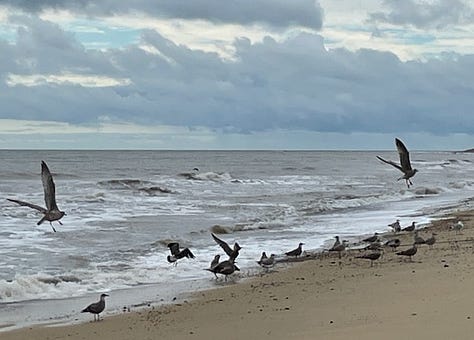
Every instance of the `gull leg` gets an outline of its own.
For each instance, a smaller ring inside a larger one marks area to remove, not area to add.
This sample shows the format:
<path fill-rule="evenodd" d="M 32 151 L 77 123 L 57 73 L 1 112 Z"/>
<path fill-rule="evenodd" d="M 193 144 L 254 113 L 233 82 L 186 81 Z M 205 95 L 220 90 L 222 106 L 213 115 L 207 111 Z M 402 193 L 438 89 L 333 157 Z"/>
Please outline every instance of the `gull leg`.
<path fill-rule="evenodd" d="M 56 231 L 53 225 L 52 226 L 52 222 L 50 220 L 50 225 L 53 231 L 56 232 Z"/>

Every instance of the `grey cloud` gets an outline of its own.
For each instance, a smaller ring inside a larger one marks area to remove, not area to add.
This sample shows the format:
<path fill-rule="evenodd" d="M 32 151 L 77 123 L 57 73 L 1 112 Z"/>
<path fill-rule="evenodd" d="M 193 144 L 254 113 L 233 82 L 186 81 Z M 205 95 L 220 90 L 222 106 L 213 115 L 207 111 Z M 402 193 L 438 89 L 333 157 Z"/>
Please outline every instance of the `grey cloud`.
<path fill-rule="evenodd" d="M 222 60 L 217 54 L 194 50 L 173 43 L 154 31 L 144 31 L 141 43 L 154 46 L 163 56 L 147 53 L 135 45 L 101 52 L 86 50 L 75 39 L 47 21 L 23 19 L 25 27 L 19 34 L 15 45 L 1 41 L 0 79 L 5 79 L 8 73 L 27 74 L 54 72 L 71 69 L 81 73 L 130 79 L 131 85 L 117 87 L 87 88 L 72 84 L 46 84 L 34 87 L 15 86 L 9 87 L 0 81 L 0 118 L 62 121 L 77 124 L 95 124 L 103 116 L 144 125 L 161 124 L 191 127 L 203 126 L 218 131 L 248 133 L 276 130 L 300 130 L 326 132 L 397 133 L 474 133 L 474 116 L 471 112 L 474 102 L 474 88 L 470 85 L 474 76 L 474 55 L 456 55 L 426 62 L 415 61 L 402 62 L 393 53 L 370 50 L 349 51 L 344 49 L 326 50 L 321 35 L 304 33 L 282 42 L 267 38 L 262 42 L 253 44 L 245 38 L 234 41 L 236 61 Z M 32 60 L 28 69 L 17 62 L 26 56 Z M 46 40 L 42 33 L 50 34 Z"/>
<path fill-rule="evenodd" d="M 412 25 L 419 28 L 432 28 L 441 29 L 447 26 L 471 22 L 474 17 L 472 7 L 464 1 L 460 0 L 437 0 L 433 2 L 429 2 L 416 0 L 405 0 L 401 1 L 395 0 L 383 0 L 384 5 L 388 7 L 388 11 L 370 13 L 369 18 L 370 22 L 388 23 L 398 25 Z"/>
<path fill-rule="evenodd" d="M 47 9 L 67 9 L 93 16 L 98 16 L 118 14 L 135 11 L 142 12 L 159 17 L 189 19 L 201 19 L 216 22 L 245 24 L 260 23 L 278 27 L 284 27 L 296 25 L 317 29 L 321 29 L 323 12 L 318 2 L 314 0 L 245 0 L 233 1 L 211 0 L 163 0 L 153 1 L 143 0 L 127 1 L 105 0 L 0 0 L 0 5 L 4 5 L 23 9 L 28 12 L 37 12 Z"/>

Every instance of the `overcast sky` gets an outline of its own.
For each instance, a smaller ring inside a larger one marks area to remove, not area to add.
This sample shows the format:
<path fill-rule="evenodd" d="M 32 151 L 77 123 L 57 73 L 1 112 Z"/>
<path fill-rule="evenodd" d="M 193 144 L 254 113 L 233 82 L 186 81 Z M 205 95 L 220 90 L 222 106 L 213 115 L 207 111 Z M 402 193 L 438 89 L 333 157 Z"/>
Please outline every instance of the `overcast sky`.
<path fill-rule="evenodd" d="M 211 0 L 141 0 L 127 1 L 105 0 L 0 0 L 0 148 L 193 149 L 394 149 L 394 137 L 402 138 L 410 149 L 455 149 L 474 148 L 474 1 L 454 0 L 290 0 L 245 0 L 233 1 Z"/>

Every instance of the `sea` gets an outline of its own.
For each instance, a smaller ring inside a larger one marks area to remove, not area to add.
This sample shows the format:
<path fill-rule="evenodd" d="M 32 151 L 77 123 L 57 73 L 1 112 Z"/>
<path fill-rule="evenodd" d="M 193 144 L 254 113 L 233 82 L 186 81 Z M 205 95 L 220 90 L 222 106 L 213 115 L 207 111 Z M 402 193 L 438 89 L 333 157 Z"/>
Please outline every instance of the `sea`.
<path fill-rule="evenodd" d="M 347 239 L 356 239 L 369 234 L 389 231 L 388 225 L 398 219 L 404 227 L 415 221 L 419 229 L 446 212 L 466 208 L 474 194 L 474 154 L 449 152 L 411 152 L 412 165 L 419 170 L 408 189 L 404 180 L 397 181 L 401 174 L 398 170 L 377 160 L 376 155 L 398 161 L 397 151 L 112 151 L 0 150 L 0 329 L 9 329 L 44 323 L 85 322 L 92 317 L 79 312 L 105 292 L 109 294 L 106 314 L 118 313 L 143 306 L 176 301 L 182 294 L 234 283 L 261 272 L 256 263 L 262 251 L 281 255 L 303 242 L 305 251 L 323 249 L 333 242 L 335 234 Z M 53 232 L 48 222 L 36 225 L 41 216 L 37 211 L 5 200 L 11 198 L 45 206 L 40 172 L 42 159 L 47 163 L 54 177 L 58 207 L 68 214 L 61 219 L 63 225 L 53 222 L 57 232 Z M 238 261 L 241 272 L 238 280 L 215 280 L 213 274 L 204 270 L 216 254 L 226 255 L 210 236 L 212 231 L 232 246 L 237 241 L 242 247 Z M 167 262 L 168 242 L 179 242 L 180 246 L 190 248 L 196 258 L 182 260 L 175 266 Z"/>

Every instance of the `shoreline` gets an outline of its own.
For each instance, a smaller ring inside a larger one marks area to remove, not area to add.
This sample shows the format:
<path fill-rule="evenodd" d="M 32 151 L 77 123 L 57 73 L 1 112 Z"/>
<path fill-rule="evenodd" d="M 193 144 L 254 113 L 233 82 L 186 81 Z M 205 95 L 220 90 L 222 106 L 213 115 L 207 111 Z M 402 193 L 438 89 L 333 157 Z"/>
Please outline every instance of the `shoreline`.
<path fill-rule="evenodd" d="M 413 262 L 397 258 L 390 250 L 386 250 L 382 259 L 371 268 L 368 261 L 354 258 L 358 253 L 347 254 L 339 261 L 336 254 L 293 264 L 278 264 L 274 270 L 256 277 L 247 278 L 236 284 L 231 283 L 218 287 L 189 294 L 179 303 L 151 307 L 107 317 L 102 321 L 50 327 L 42 325 L 1 332 L 2 339 L 13 340 L 26 338 L 43 339 L 66 336 L 70 339 L 82 339 L 98 333 L 105 339 L 154 338 L 165 337 L 178 338 L 207 339 L 218 334 L 229 333 L 228 338 L 237 339 L 259 337 L 276 339 L 293 338 L 310 339 L 316 337 L 337 339 L 345 337 L 360 338 L 367 335 L 387 337 L 386 331 L 394 332 L 393 339 L 409 335 L 442 339 L 443 329 L 449 330 L 451 338 L 468 338 L 470 329 L 474 327 L 474 311 L 470 312 L 470 302 L 463 294 L 474 281 L 468 273 L 474 273 L 474 240 L 474 210 L 469 209 L 450 213 L 431 222 L 429 226 L 419 230 L 423 237 L 428 237 L 431 231 L 436 231 L 438 242 L 431 251 L 427 246 L 420 246 Z M 461 235 L 447 228 L 454 218 L 461 219 L 466 227 Z M 397 234 L 402 240 L 402 244 L 409 244 L 413 234 Z M 427 328 L 427 322 L 434 323 Z"/>

